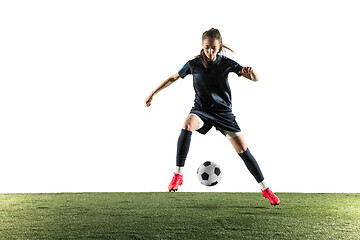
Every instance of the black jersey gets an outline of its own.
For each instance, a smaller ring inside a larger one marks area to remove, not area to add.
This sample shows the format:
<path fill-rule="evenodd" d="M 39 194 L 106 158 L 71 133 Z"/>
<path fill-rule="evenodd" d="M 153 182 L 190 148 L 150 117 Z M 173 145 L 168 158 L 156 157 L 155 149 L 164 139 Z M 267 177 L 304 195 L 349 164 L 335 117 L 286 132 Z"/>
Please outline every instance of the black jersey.
<path fill-rule="evenodd" d="M 222 55 L 218 55 L 217 59 L 212 62 L 208 62 L 208 68 L 205 68 L 202 63 L 201 58 L 197 57 L 187 62 L 178 73 L 181 78 L 183 78 L 189 74 L 193 74 L 193 84 L 195 92 L 195 100 L 193 109 L 215 112 L 232 112 L 231 92 L 228 80 L 228 73 L 233 72 L 240 76 L 241 76 L 240 72 L 243 67 L 233 60 Z"/>

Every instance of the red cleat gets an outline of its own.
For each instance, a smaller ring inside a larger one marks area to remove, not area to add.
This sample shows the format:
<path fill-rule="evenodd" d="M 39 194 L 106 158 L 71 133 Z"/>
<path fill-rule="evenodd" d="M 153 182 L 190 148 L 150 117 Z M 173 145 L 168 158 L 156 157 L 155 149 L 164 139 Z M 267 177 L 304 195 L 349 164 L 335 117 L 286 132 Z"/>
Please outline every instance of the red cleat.
<path fill-rule="evenodd" d="M 262 195 L 269 200 L 271 204 L 275 206 L 275 205 L 279 205 L 280 203 L 280 201 L 278 197 L 268 188 L 266 190 L 262 190 Z"/>
<path fill-rule="evenodd" d="M 170 192 L 174 191 L 173 192 L 177 191 L 179 186 L 183 184 L 183 175 L 176 173 L 174 173 L 174 177 L 173 177 L 171 182 L 168 187 L 169 192 Z"/>

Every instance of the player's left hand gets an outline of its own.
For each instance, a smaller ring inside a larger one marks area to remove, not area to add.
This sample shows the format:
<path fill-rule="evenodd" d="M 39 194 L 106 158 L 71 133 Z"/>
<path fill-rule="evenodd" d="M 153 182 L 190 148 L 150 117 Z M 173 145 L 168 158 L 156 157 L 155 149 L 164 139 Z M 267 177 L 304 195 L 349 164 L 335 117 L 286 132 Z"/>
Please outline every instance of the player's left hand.
<path fill-rule="evenodd" d="M 249 74 L 253 72 L 253 68 L 251 67 L 243 67 L 241 71 L 238 73 L 242 74 L 245 73 L 249 73 Z"/>

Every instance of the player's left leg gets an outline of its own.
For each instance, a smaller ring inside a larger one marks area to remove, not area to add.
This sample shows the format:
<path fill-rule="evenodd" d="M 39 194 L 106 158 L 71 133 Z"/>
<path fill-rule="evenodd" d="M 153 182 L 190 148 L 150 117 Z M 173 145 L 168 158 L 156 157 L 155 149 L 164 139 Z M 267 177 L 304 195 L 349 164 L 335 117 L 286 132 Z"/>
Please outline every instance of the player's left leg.
<path fill-rule="evenodd" d="M 258 164 L 256 160 L 247 147 L 245 140 L 242 134 L 238 132 L 237 136 L 236 133 L 227 133 L 227 135 L 226 135 L 229 139 L 235 150 L 238 154 L 243 160 L 246 166 L 258 183 L 262 182 L 264 179 L 263 175 Z"/>
<path fill-rule="evenodd" d="M 259 184 L 262 191 L 263 196 L 269 199 L 270 203 L 273 205 L 278 205 L 280 202 L 279 198 L 274 194 L 272 192 L 268 187 L 264 179 L 264 177 L 258 164 L 256 160 L 252 154 L 251 153 L 247 146 L 244 138 L 241 132 L 235 132 L 223 131 L 223 132 L 228 139 L 229 139 L 235 150 L 238 154 L 243 160 L 246 166 L 250 172 Z"/>

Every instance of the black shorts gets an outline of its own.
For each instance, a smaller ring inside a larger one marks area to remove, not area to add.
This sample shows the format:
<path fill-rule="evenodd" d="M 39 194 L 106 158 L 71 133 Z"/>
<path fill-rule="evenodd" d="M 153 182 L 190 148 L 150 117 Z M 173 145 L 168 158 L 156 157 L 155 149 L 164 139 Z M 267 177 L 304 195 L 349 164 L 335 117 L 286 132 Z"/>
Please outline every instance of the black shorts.
<path fill-rule="evenodd" d="M 226 130 L 226 131 L 235 132 L 241 132 L 241 130 L 237 123 L 235 119 L 235 115 L 231 112 L 219 113 L 217 113 L 206 111 L 196 109 L 192 109 L 189 114 L 194 114 L 198 116 L 204 123 L 204 125 L 200 128 L 197 131 L 202 134 L 206 134 L 213 126 L 219 131 L 225 135 L 223 131 Z"/>

